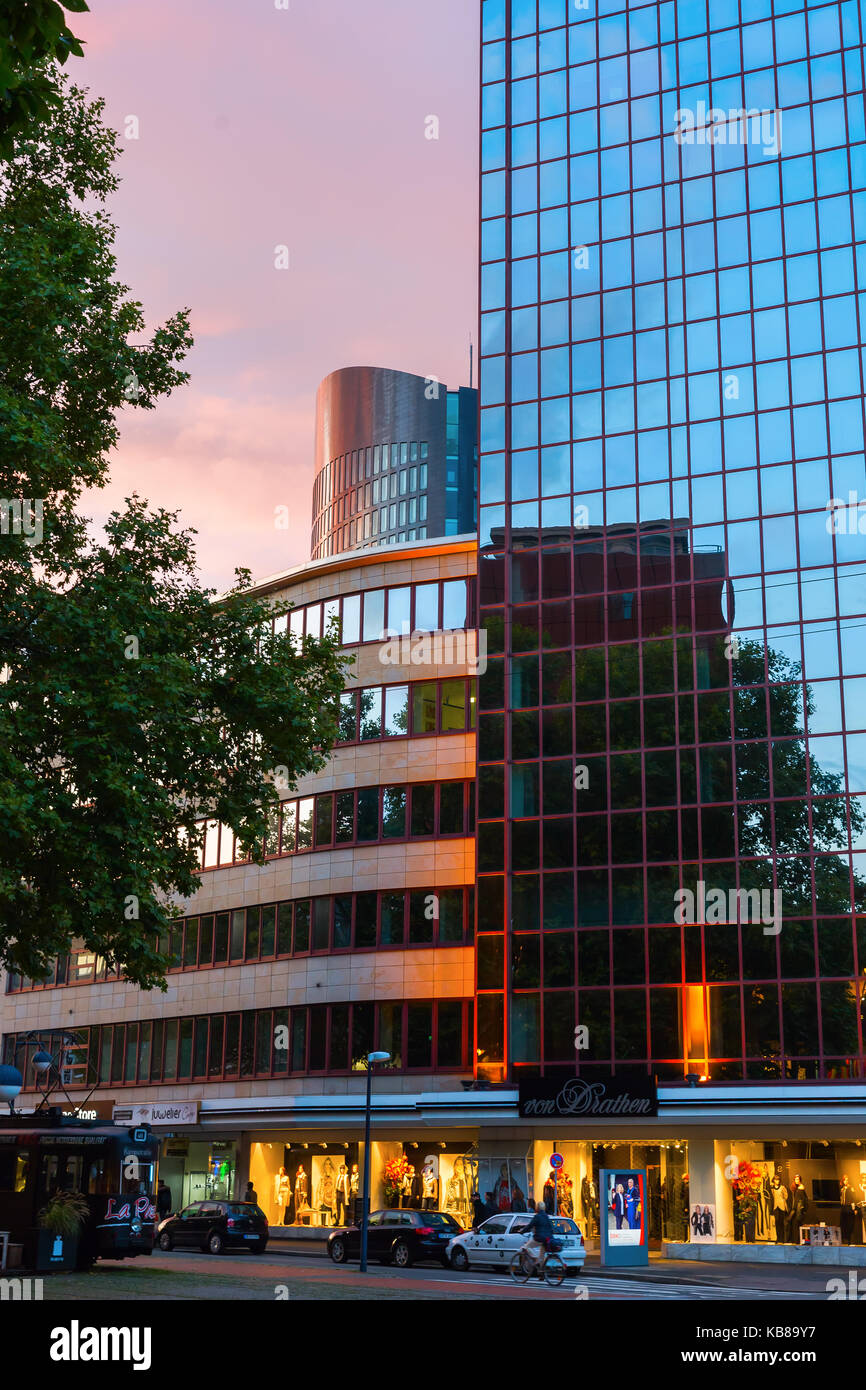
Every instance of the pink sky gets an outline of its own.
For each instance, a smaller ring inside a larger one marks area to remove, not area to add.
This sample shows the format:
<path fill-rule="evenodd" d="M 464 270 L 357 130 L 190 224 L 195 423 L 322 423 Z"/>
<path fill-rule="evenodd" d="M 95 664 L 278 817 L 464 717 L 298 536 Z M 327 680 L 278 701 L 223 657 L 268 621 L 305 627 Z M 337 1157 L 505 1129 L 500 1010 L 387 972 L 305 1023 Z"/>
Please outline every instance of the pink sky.
<path fill-rule="evenodd" d="M 106 119 L 123 134 L 127 116 L 138 117 L 139 139 L 123 139 L 122 187 L 112 201 L 120 277 L 143 303 L 149 327 L 188 305 L 196 345 L 186 362 L 192 381 L 152 412 L 124 411 L 110 486 L 87 497 L 87 509 L 97 521 L 134 489 L 157 505 L 181 509 L 183 522 L 197 528 L 202 580 L 222 590 L 239 564 L 259 577 L 307 560 L 309 551 L 315 392 L 320 379 L 340 366 L 365 363 L 434 375 L 450 386 L 468 383 L 468 337 L 475 329 L 477 217 L 477 5 L 462 0 L 291 0 L 288 12 L 265 0 L 90 0 L 92 14 L 72 17 L 72 29 L 86 41 L 86 58 L 67 65 L 77 82 L 107 99 Z M 289 246 L 290 270 L 274 269 L 275 246 Z M 275 529 L 275 508 L 289 506 L 289 530 Z M 425 118 L 439 117 L 439 140 L 425 139 Z"/>

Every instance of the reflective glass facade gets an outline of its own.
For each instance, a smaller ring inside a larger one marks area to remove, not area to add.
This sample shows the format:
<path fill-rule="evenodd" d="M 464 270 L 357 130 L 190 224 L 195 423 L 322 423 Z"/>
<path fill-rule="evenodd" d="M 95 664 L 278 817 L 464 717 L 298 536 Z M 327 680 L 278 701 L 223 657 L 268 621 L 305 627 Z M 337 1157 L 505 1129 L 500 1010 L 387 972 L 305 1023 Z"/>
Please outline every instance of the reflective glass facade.
<path fill-rule="evenodd" d="M 807 4 L 800 0 L 689 0 L 625 7 L 621 0 L 483 0 L 479 594 L 491 661 L 479 687 L 478 1067 L 486 1075 L 652 1073 L 669 1080 L 694 1072 L 722 1081 L 862 1077 L 866 940 L 866 834 L 866 553 L 861 277 L 866 284 L 866 147 L 863 34 L 858 3 Z"/>

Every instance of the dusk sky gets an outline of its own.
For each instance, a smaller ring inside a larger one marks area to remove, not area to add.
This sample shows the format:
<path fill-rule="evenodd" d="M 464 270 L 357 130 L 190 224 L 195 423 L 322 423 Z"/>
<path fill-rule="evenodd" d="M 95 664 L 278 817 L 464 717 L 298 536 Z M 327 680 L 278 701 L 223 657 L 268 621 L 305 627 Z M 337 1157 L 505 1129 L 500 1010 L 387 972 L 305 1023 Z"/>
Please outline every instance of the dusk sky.
<path fill-rule="evenodd" d="M 451 387 L 468 383 L 469 338 L 476 323 L 478 6 L 465 0 L 291 0 L 288 12 L 268 0 L 90 0 L 92 15 L 73 16 L 72 27 L 86 42 L 86 58 L 67 65 L 76 82 L 107 100 L 106 118 L 123 136 L 122 187 L 109 206 L 118 231 L 119 276 L 143 303 L 149 328 L 188 305 L 196 344 L 186 363 L 192 381 L 152 412 L 125 411 L 109 487 L 86 498 L 86 509 L 97 521 L 134 489 L 155 505 L 181 509 L 184 522 L 195 527 L 203 580 L 222 590 L 239 564 L 261 577 L 309 559 L 315 389 L 326 374 L 348 364 L 381 365 L 435 376 Z M 290 270 L 275 270 L 275 246 L 289 248 Z M 290 508 L 289 530 L 275 529 L 275 507 Z M 439 117 L 439 140 L 425 139 L 425 118 Z M 138 117 L 139 139 L 124 138 L 129 116 Z"/>

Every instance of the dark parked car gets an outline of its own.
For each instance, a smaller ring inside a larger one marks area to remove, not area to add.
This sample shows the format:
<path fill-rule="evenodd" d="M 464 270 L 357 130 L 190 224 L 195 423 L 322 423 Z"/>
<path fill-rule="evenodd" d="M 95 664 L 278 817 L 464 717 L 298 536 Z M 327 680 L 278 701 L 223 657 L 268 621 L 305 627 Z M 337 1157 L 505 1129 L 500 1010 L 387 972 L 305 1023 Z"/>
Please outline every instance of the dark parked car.
<path fill-rule="evenodd" d="M 447 1251 L 449 1242 L 464 1229 L 450 1214 L 435 1211 L 399 1210 L 388 1209 L 371 1213 L 368 1224 L 368 1254 L 370 1258 L 404 1268 L 418 1261 L 433 1260 L 449 1266 Z M 360 1227 L 354 1225 L 335 1229 L 328 1238 L 328 1254 L 335 1263 L 344 1263 L 347 1259 L 360 1259 Z"/>
<path fill-rule="evenodd" d="M 194 1203 L 160 1222 L 157 1229 L 157 1243 L 160 1249 L 167 1251 L 177 1248 L 194 1248 L 217 1255 L 229 1247 L 246 1247 L 254 1253 L 264 1253 L 268 1240 L 268 1223 L 264 1212 L 254 1203 L 222 1201 L 204 1201 Z"/>

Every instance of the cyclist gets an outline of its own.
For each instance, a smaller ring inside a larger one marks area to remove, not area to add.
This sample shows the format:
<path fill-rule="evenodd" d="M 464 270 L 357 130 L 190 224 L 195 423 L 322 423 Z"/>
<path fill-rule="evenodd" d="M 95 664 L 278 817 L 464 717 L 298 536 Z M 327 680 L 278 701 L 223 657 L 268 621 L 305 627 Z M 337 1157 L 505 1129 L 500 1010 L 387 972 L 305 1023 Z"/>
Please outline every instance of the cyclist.
<path fill-rule="evenodd" d="M 529 1227 L 528 1239 L 522 1249 L 532 1259 L 534 1266 L 538 1267 L 539 1277 L 541 1276 L 540 1266 L 543 1259 L 548 1241 L 552 1238 L 554 1232 L 552 1223 L 543 1203 L 538 1201 L 535 1209 L 535 1213 Z"/>

